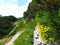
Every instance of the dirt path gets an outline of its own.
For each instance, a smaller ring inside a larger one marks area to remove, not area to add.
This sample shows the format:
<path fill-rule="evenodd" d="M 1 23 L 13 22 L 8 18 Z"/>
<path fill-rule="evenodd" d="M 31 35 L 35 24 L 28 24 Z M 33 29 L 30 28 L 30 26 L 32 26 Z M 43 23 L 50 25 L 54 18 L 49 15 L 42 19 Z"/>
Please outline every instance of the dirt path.
<path fill-rule="evenodd" d="M 20 36 L 22 32 L 23 33 L 25 31 L 20 31 L 16 33 L 9 42 L 8 42 L 4 45 L 13 45 L 14 41 L 18 38 L 19 34 Z"/>

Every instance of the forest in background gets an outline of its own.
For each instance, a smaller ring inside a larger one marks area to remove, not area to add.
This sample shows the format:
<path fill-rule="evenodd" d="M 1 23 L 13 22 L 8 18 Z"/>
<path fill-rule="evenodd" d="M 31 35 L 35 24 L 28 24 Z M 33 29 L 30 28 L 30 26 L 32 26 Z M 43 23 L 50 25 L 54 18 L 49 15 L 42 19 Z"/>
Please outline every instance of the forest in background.
<path fill-rule="evenodd" d="M 16 24 L 14 23 L 19 19 L 13 16 L 1 16 L 0 14 L 0 38 L 2 38 L 7 35 L 8 35 L 10 31 L 14 28 Z"/>

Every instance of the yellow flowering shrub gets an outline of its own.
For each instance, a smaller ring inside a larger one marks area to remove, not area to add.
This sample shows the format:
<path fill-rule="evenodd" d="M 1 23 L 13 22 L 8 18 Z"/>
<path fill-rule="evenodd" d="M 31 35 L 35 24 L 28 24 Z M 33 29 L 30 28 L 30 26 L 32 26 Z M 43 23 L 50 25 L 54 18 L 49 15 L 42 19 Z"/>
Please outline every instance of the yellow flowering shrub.
<path fill-rule="evenodd" d="M 38 32 L 40 36 L 41 40 L 41 41 L 45 41 L 47 39 L 48 35 L 46 32 L 50 29 L 48 26 L 40 25 L 42 24 L 37 23 Z M 55 40 L 53 38 L 49 38 L 49 40 Z"/>
<path fill-rule="evenodd" d="M 54 42 L 54 38 L 49 38 L 50 41 Z"/>

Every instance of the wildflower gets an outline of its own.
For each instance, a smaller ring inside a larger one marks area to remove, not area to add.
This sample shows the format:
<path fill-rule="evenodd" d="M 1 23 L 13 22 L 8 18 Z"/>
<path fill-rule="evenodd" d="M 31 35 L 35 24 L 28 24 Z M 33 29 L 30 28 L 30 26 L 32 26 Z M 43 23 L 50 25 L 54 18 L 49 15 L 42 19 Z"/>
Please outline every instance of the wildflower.
<path fill-rule="evenodd" d="M 50 41 L 54 42 L 54 38 L 49 38 Z"/>

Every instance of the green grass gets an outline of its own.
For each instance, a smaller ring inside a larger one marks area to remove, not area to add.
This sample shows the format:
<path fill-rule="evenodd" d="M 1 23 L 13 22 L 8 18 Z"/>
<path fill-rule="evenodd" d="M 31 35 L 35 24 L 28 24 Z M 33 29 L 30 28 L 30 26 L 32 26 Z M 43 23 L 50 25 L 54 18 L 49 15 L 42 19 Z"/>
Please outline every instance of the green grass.
<path fill-rule="evenodd" d="M 26 30 L 15 40 L 15 41 L 13 45 L 33 45 L 33 37 L 34 27 L 33 23 L 29 22 L 27 23 L 26 24 L 24 29 Z"/>
<path fill-rule="evenodd" d="M 20 19 L 18 20 L 16 25 L 13 29 L 8 35 L 11 36 L 9 35 L 14 35 L 15 33 L 19 31 L 23 28 L 24 28 L 25 25 L 24 20 L 25 19 Z"/>
<path fill-rule="evenodd" d="M 22 29 L 24 29 L 24 31 L 15 41 L 13 45 L 33 45 L 33 34 L 35 26 L 34 23 L 36 23 L 32 20 L 31 22 L 26 21 L 26 19 L 20 19 L 18 20 L 16 25 L 13 29 L 8 35 L 9 36 L 13 35 L 11 36 L 15 35 L 14 34 Z"/>
<path fill-rule="evenodd" d="M 15 33 L 19 31 L 23 28 L 24 28 L 24 19 L 23 19 L 16 21 L 17 23 L 15 27 L 14 27 L 10 33 L 1 39 L 0 40 L 0 45 L 3 45 L 8 42 Z"/>
<path fill-rule="evenodd" d="M 20 35 L 14 43 L 14 45 L 33 45 L 33 30 L 29 29 L 30 30 L 25 30 L 25 32 Z"/>

